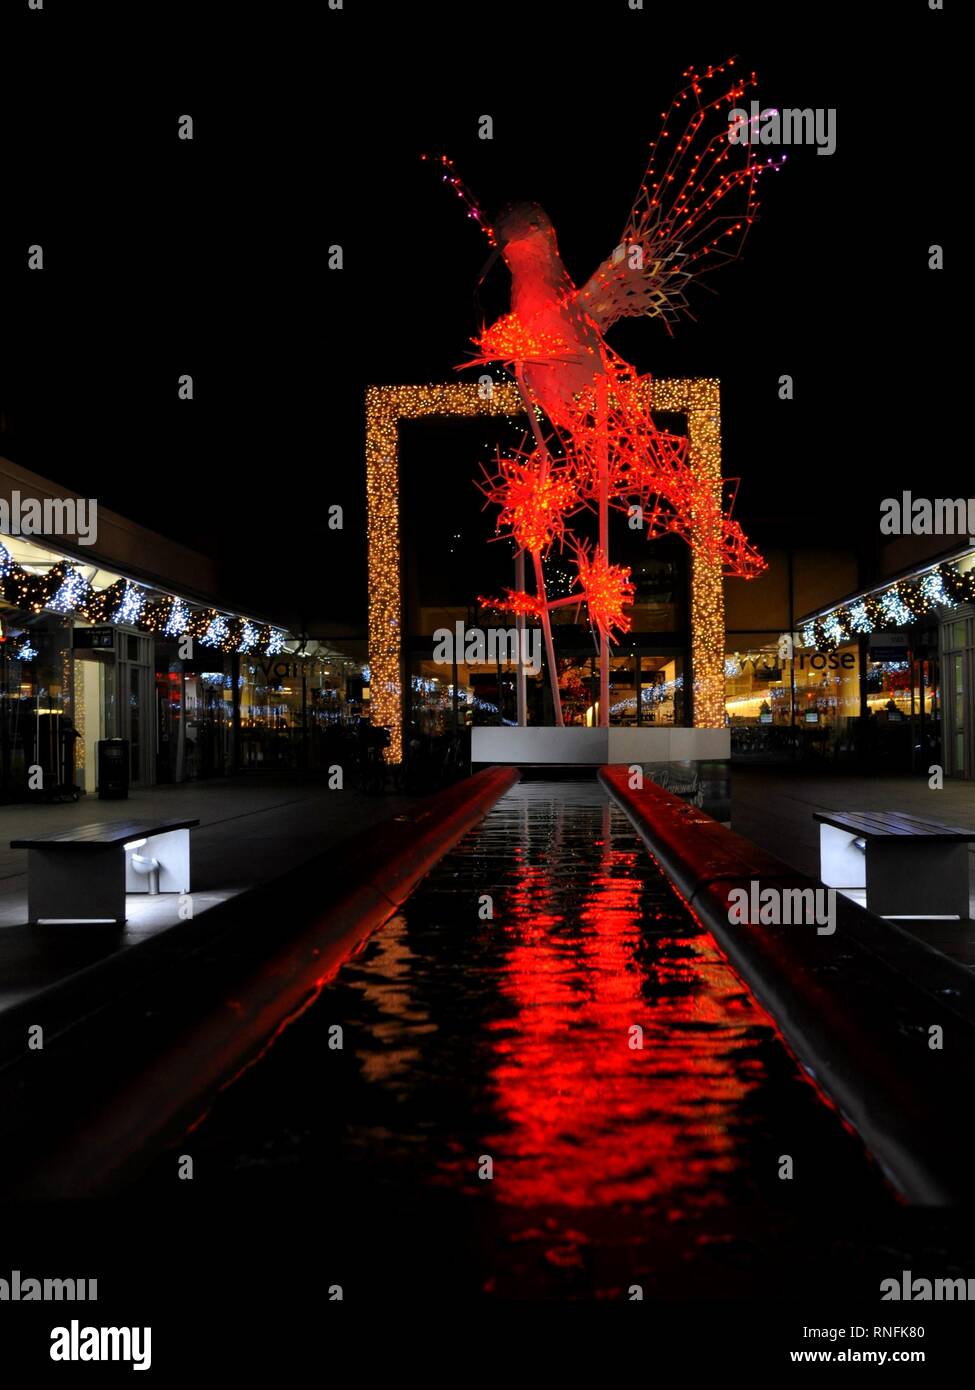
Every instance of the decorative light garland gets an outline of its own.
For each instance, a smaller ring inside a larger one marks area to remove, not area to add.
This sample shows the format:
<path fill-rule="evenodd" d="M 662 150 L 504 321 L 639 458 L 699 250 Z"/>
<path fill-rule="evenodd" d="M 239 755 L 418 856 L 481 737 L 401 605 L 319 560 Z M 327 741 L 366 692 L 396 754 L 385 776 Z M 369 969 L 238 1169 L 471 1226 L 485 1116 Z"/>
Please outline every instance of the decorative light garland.
<path fill-rule="evenodd" d="M 55 611 L 63 613 L 68 613 L 73 611 L 87 600 L 90 586 L 84 575 L 78 569 L 71 569 L 67 573 L 63 583 L 48 606 Z"/>
<path fill-rule="evenodd" d="M 910 625 L 942 608 L 951 608 L 975 602 L 975 567 L 964 571 L 954 561 L 940 564 L 917 578 L 898 580 L 872 594 L 862 596 L 847 604 L 841 604 L 807 623 L 801 633 L 803 647 L 829 651 L 846 639 L 846 631 L 853 635 L 865 635 L 890 628 Z"/>
<path fill-rule="evenodd" d="M 186 605 L 179 599 L 174 599 L 170 607 L 169 613 L 162 628 L 162 634 L 169 637 L 179 636 L 186 630 L 189 624 L 189 611 Z"/>
<path fill-rule="evenodd" d="M 104 590 L 96 591 L 80 570 L 68 560 L 60 560 L 44 571 L 32 572 L 15 563 L 6 547 L 0 542 L 0 596 L 11 605 L 37 614 L 45 610 L 79 617 L 93 624 L 124 624 L 158 636 L 175 637 L 186 633 L 222 653 L 262 650 L 269 656 L 280 654 L 288 637 L 287 631 L 208 608 L 195 608 L 177 596 L 165 595 L 126 579 L 118 579 Z"/>
<path fill-rule="evenodd" d="M 203 646 L 213 648 L 220 648 L 227 639 L 228 635 L 228 621 L 222 614 L 217 614 L 211 620 L 206 630 L 199 639 Z"/>
<path fill-rule="evenodd" d="M 135 626 L 145 605 L 145 593 L 134 583 L 126 581 L 120 602 L 112 618 L 112 623 Z"/>

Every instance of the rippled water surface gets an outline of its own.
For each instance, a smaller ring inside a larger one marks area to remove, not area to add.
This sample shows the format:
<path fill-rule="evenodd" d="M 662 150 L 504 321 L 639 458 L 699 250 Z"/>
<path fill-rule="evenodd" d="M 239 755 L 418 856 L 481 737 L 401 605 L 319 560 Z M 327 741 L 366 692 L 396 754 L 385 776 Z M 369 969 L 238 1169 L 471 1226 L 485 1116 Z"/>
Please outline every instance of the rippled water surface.
<path fill-rule="evenodd" d="M 221 1097 L 203 1124 L 182 1143 L 194 1154 L 198 1187 L 265 1199 L 307 1197 L 317 1235 L 335 1258 L 417 1272 L 453 1288 L 511 1295 L 618 1295 L 636 1280 L 650 1293 L 732 1293 L 776 1284 L 779 1262 L 794 1259 L 797 1230 L 824 1259 L 848 1266 L 862 1257 L 854 1222 L 888 1218 L 897 1205 L 875 1167 L 794 1062 L 771 1023 L 656 868 L 627 820 L 595 783 L 528 783 L 511 790 L 421 885 L 401 912 L 366 944 L 260 1062 Z"/>

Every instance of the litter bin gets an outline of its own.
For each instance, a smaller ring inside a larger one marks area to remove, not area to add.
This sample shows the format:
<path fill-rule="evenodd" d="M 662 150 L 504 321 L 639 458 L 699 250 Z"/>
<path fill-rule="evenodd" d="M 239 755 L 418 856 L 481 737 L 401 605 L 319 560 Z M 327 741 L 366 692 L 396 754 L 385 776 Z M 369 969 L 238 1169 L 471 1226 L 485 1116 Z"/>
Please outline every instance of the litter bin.
<path fill-rule="evenodd" d="M 119 738 L 101 740 L 97 741 L 97 778 L 99 799 L 124 799 L 128 797 L 129 785 L 129 741 Z"/>
<path fill-rule="evenodd" d="M 75 744 L 79 736 L 69 717 L 59 712 L 37 715 L 34 725 L 33 755 L 30 761 L 41 769 L 41 785 L 35 788 L 40 797 L 49 801 L 79 800 L 80 789 L 75 782 Z"/>

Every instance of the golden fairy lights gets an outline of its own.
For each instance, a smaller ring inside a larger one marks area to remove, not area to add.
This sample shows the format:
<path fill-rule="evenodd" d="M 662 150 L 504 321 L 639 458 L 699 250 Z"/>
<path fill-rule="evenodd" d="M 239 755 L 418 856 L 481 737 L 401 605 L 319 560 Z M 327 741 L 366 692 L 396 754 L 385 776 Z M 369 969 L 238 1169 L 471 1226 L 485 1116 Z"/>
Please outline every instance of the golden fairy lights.
<path fill-rule="evenodd" d="M 475 383 L 370 386 L 366 396 L 366 466 L 369 597 L 368 633 L 372 720 L 391 729 L 392 739 L 386 755 L 392 762 L 402 761 L 403 671 L 399 482 L 399 422 L 427 417 L 520 416 L 524 410 L 515 382 L 495 382 L 487 394 Z M 724 610 L 721 554 L 699 525 L 692 539 L 691 598 L 691 659 L 694 678 L 693 725 L 700 728 L 724 727 Z M 711 378 L 655 380 L 650 388 L 652 409 L 686 417 L 692 470 L 711 483 L 719 506 L 707 509 L 709 527 L 720 514 L 721 466 L 719 382 Z"/>
<path fill-rule="evenodd" d="M 725 724 L 724 642 L 725 633 L 722 565 L 710 530 L 720 527 L 722 480 L 720 420 L 720 384 L 712 378 L 656 379 L 651 386 L 651 403 L 654 411 L 679 413 L 687 417 L 690 465 L 695 476 L 709 481 L 718 506 L 706 508 L 706 514 L 694 528 L 691 545 L 691 652 L 693 725 L 697 728 L 722 728 Z"/>
<path fill-rule="evenodd" d="M 487 393 L 478 384 L 456 383 L 447 384 L 370 386 L 366 395 L 366 466 L 369 597 L 368 631 L 371 717 L 374 724 L 391 728 L 391 741 L 385 755 L 393 762 L 402 762 L 402 607 L 400 563 L 399 464 L 399 421 L 434 416 L 514 416 L 522 411 L 515 383 L 494 383 Z"/>

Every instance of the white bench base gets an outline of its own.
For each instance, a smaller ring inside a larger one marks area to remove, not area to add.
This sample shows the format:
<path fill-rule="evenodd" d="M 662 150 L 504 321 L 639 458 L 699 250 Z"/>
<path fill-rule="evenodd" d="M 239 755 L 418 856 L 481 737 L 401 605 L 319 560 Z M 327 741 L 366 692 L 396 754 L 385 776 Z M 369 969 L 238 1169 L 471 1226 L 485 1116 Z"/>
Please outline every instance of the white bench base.
<path fill-rule="evenodd" d="M 28 850 L 28 915 L 31 926 L 82 923 L 123 925 L 126 919 L 126 893 L 149 894 L 148 876 L 136 872 L 131 863 L 133 854 L 159 859 L 159 893 L 188 893 L 190 889 L 190 829 L 177 829 L 106 849 L 94 854 L 66 852 L 62 849 L 32 848 Z"/>

